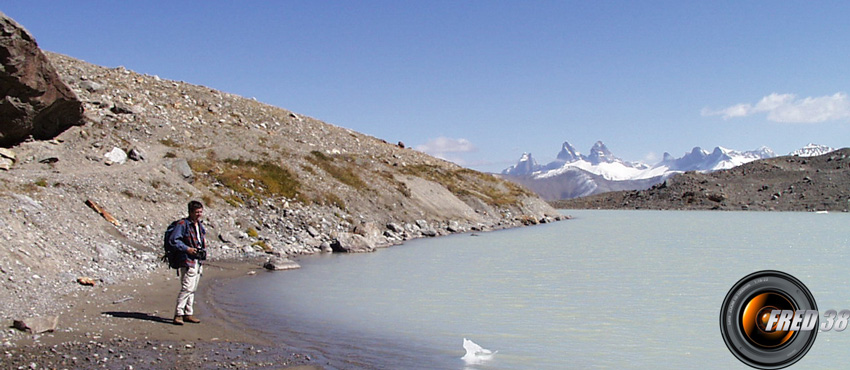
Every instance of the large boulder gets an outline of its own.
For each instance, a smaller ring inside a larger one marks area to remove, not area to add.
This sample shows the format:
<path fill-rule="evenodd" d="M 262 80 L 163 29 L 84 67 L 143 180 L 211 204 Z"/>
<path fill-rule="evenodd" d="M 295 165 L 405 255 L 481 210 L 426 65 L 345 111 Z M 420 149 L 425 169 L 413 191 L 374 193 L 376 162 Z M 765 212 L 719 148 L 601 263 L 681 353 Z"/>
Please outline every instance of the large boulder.
<path fill-rule="evenodd" d="M 339 237 L 332 241 L 330 245 L 331 248 L 334 253 L 349 253 L 372 252 L 375 250 L 375 245 L 366 238 L 358 234 L 342 233 Z"/>
<path fill-rule="evenodd" d="M 50 139 L 63 132 L 69 127 L 83 123 L 83 111 L 82 104 L 71 89 L 62 81 L 29 32 L 13 20 L 0 11 L 0 123 L 0 146 L 8 147 L 21 142 L 31 136 L 36 139 Z"/>
<path fill-rule="evenodd" d="M 284 257 L 273 257 L 268 260 L 264 265 L 266 269 L 274 271 L 283 270 L 296 269 L 300 268 L 300 265 L 294 261 Z"/>

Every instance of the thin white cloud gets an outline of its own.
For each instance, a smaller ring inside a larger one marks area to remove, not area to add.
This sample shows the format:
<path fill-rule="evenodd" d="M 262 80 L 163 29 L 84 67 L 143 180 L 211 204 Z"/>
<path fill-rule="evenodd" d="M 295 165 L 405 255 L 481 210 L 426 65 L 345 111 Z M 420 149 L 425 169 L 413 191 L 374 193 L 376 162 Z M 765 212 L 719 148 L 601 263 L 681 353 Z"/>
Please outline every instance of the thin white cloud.
<path fill-rule="evenodd" d="M 429 140 L 427 143 L 416 146 L 415 149 L 436 156 L 437 154 L 450 153 L 463 153 L 476 151 L 478 149 L 468 140 L 462 138 L 458 139 L 442 137 Z"/>
<path fill-rule="evenodd" d="M 656 163 L 656 162 L 660 161 L 660 159 L 656 153 L 651 151 L 645 155 L 642 161 L 643 163 L 652 164 Z"/>
<path fill-rule="evenodd" d="M 459 165 L 465 165 L 468 163 L 457 153 L 467 153 L 477 151 L 477 149 L 469 140 L 462 138 L 457 139 L 444 137 L 441 136 L 430 140 L 424 144 L 416 146 L 415 149 L 421 151 L 438 158 L 453 162 Z"/>
<path fill-rule="evenodd" d="M 780 94 L 774 93 L 764 97 L 754 105 L 747 103 L 738 104 L 719 110 L 712 110 L 705 107 L 702 111 L 702 116 L 721 116 L 726 119 L 748 116 L 761 113 L 767 113 L 767 119 L 774 122 L 789 123 L 816 123 L 846 119 L 850 118 L 850 99 L 847 94 L 840 92 L 830 96 L 798 98 L 793 94 Z"/>

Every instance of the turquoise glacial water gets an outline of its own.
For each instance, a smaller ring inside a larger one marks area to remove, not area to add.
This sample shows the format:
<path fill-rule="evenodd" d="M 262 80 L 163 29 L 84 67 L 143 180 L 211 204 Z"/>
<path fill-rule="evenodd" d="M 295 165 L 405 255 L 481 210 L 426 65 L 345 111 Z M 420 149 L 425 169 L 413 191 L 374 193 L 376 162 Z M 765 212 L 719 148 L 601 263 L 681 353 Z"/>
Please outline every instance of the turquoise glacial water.
<path fill-rule="evenodd" d="M 748 369 L 727 350 L 719 331 L 720 306 L 731 285 L 752 272 L 768 269 L 784 271 L 800 279 L 815 296 L 820 310 L 850 308 L 850 214 L 666 211 L 564 211 L 575 219 L 551 224 L 471 235 L 465 234 L 418 240 L 369 254 L 308 256 L 300 259 L 301 270 L 263 273 L 233 280 L 212 290 L 217 304 L 234 318 L 280 342 L 312 354 L 329 369 L 521 369 L 609 368 L 652 369 L 659 368 Z M 808 369 L 842 369 L 850 359 L 850 330 L 821 332 L 810 352 L 793 368 Z M 488 360 L 474 365 L 462 360 L 464 337 L 498 353 Z"/>

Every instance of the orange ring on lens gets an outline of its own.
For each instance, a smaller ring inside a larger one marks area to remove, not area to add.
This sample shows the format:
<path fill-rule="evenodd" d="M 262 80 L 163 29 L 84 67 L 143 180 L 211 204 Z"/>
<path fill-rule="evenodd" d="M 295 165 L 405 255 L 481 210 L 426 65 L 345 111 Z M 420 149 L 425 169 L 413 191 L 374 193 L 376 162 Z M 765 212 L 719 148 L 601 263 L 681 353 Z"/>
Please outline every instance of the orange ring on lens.
<path fill-rule="evenodd" d="M 764 348 L 775 348 L 785 344 L 794 337 L 797 331 L 766 331 L 761 328 L 759 323 L 762 319 L 759 314 L 767 307 L 773 307 L 780 310 L 789 310 L 796 311 L 795 305 L 787 298 L 783 295 L 775 292 L 766 292 L 757 295 L 749 300 L 741 316 L 741 323 L 745 333 L 750 342 Z"/>

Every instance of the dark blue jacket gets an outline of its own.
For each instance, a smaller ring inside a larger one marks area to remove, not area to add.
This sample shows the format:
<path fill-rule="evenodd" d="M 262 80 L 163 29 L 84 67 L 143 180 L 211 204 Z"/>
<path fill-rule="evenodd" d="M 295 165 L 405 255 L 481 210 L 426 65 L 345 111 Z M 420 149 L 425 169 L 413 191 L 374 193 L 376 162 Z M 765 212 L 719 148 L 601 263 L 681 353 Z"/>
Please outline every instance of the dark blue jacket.
<path fill-rule="evenodd" d="M 171 233 L 167 239 L 169 246 L 178 253 L 177 257 L 180 267 L 194 267 L 196 263 L 203 263 L 194 256 L 187 253 L 188 248 L 203 249 L 206 247 L 205 236 L 205 229 L 202 222 L 198 222 L 198 228 L 200 231 L 200 235 L 196 235 L 195 224 L 189 218 L 185 218 L 178 221 L 175 225 Z"/>

